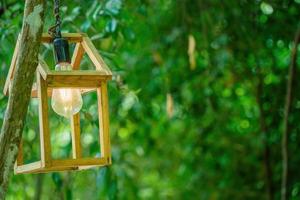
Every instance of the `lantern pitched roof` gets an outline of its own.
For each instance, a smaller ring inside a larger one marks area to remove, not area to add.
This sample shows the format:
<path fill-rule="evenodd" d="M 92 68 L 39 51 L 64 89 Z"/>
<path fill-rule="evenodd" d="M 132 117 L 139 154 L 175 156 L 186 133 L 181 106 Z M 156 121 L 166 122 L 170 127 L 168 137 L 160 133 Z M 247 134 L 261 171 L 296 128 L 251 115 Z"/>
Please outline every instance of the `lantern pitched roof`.
<path fill-rule="evenodd" d="M 76 43 L 73 55 L 71 64 L 74 71 L 70 72 L 61 72 L 50 70 L 48 66 L 43 59 L 39 55 L 39 63 L 37 69 L 38 72 L 42 75 L 43 79 L 50 81 L 54 79 L 61 77 L 59 76 L 64 74 L 73 75 L 78 77 L 85 76 L 90 76 L 90 81 L 97 81 L 97 78 L 102 80 L 105 79 L 109 80 L 112 76 L 112 72 L 106 64 L 96 48 L 95 47 L 92 42 L 86 34 L 82 33 L 63 33 L 62 37 L 67 39 L 69 43 Z M 13 55 L 11 63 L 5 83 L 3 91 L 4 95 L 8 95 L 9 90 L 9 86 L 13 78 L 20 46 L 20 37 L 19 35 Z M 86 53 L 91 60 L 94 66 L 95 66 L 95 70 L 79 70 L 82 57 Z M 47 33 L 43 33 L 41 39 L 41 43 L 52 43 L 53 38 Z M 35 97 L 37 92 L 35 84 L 34 83 L 32 91 L 32 96 Z"/>

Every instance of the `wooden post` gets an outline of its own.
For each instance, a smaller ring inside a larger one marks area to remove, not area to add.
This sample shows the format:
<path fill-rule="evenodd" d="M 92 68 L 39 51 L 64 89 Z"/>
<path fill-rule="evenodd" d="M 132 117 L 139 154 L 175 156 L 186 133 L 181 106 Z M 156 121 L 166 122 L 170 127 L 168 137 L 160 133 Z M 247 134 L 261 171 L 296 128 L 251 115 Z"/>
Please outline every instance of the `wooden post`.
<path fill-rule="evenodd" d="M 74 115 L 71 117 L 71 121 L 72 137 L 72 154 L 74 159 L 83 157 L 82 156 L 81 144 L 80 131 L 80 114 L 78 113 Z"/>
<path fill-rule="evenodd" d="M 110 147 L 109 128 L 109 116 L 108 105 L 107 85 L 106 81 L 101 83 L 101 88 L 97 89 L 98 106 L 99 114 L 99 131 L 100 143 L 101 157 L 105 157 L 109 161 L 107 162 L 111 163 Z"/>
<path fill-rule="evenodd" d="M 38 89 L 39 109 L 39 114 L 40 134 L 40 140 L 41 158 L 41 162 L 43 167 L 46 167 L 51 166 L 51 144 L 49 127 L 48 110 L 48 102 L 47 87 L 46 82 L 43 78 L 39 72 L 37 72 L 37 81 Z"/>
<path fill-rule="evenodd" d="M 80 114 L 78 113 L 71 117 L 72 141 L 72 154 L 74 159 L 83 157 L 82 156 L 81 142 L 80 131 Z M 84 50 L 81 44 L 82 43 L 77 43 L 75 47 L 72 59 L 72 63 L 71 63 L 73 70 L 77 70 L 79 69 L 81 60 L 84 54 Z"/>
<path fill-rule="evenodd" d="M 14 51 L 11 63 L 5 83 L 3 91 L 4 95 L 8 95 L 9 87 L 10 83 L 14 73 L 17 60 L 18 52 L 19 54 L 20 42 L 20 36 L 19 34 L 17 41 Z"/>
<path fill-rule="evenodd" d="M 74 70 L 75 70 L 79 69 L 80 65 L 80 63 L 85 52 L 83 48 L 81 43 L 77 43 L 75 47 L 73 55 L 71 64 L 73 69 Z"/>

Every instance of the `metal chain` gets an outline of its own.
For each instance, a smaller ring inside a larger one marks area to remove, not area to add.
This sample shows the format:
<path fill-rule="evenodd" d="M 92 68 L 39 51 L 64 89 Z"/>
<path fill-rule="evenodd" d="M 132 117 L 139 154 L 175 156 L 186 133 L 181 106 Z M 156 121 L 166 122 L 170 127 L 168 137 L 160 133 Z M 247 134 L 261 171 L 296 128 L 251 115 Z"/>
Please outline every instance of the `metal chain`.
<path fill-rule="evenodd" d="M 54 0 L 54 11 L 55 21 L 55 25 L 51 26 L 48 30 L 48 32 L 51 36 L 55 38 L 57 37 L 61 37 L 61 21 L 59 13 L 60 8 L 60 4 L 59 0 Z"/>

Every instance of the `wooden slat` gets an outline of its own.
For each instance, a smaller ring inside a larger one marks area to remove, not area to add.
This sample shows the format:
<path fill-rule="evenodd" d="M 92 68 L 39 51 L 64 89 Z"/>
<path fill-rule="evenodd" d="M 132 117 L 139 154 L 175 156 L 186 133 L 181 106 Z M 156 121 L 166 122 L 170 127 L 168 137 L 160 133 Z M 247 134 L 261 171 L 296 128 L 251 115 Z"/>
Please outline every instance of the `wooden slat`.
<path fill-rule="evenodd" d="M 76 77 L 68 77 L 66 78 L 62 76 L 57 76 L 53 79 L 55 80 L 51 80 L 47 81 L 48 87 L 57 88 L 90 88 L 98 87 L 101 85 L 99 84 L 101 83 L 90 80 L 80 80 L 80 78 Z"/>
<path fill-rule="evenodd" d="M 103 70 L 105 71 L 107 75 L 112 75 L 112 73 L 111 71 L 105 63 L 104 61 L 91 41 L 88 37 L 84 36 L 82 41 L 82 45 L 84 49 L 95 66 L 97 70 Z"/>
<path fill-rule="evenodd" d="M 101 165 L 107 165 L 108 163 L 106 159 L 100 158 L 82 158 L 78 159 L 58 159 L 52 160 L 53 167 L 54 166 L 69 167 L 84 166 Z"/>
<path fill-rule="evenodd" d="M 104 80 L 109 80 L 111 79 L 111 75 L 103 75 L 103 71 L 99 71 L 81 70 L 76 70 L 74 71 L 50 71 L 52 72 L 47 75 L 47 83 L 49 87 L 57 87 L 78 88 L 87 88 L 96 87 L 100 86 L 100 82 Z"/>
<path fill-rule="evenodd" d="M 37 74 L 37 82 L 38 88 L 39 108 L 39 114 L 40 134 L 40 138 L 41 160 L 42 166 L 51 166 L 51 152 L 50 133 L 49 129 L 48 108 L 48 102 L 47 87 L 46 82 L 42 77 L 38 71 Z"/>
<path fill-rule="evenodd" d="M 16 65 L 18 54 L 20 46 L 20 36 L 19 34 L 17 41 L 14 51 L 12 59 L 8 73 L 8 75 L 7 75 L 3 91 L 4 95 L 8 95 L 9 90 L 9 86 L 11 81 L 13 77 L 14 72 Z"/>
<path fill-rule="evenodd" d="M 22 166 L 21 167 L 17 167 L 15 170 L 15 174 L 29 174 L 43 173 L 56 172 L 67 171 L 78 170 L 78 167 L 57 167 L 53 166 L 46 168 L 40 167 L 32 169 Z M 27 164 L 30 165 L 32 164 Z"/>
<path fill-rule="evenodd" d="M 39 169 L 43 166 L 42 165 L 41 161 L 36 161 L 38 162 L 34 162 L 32 163 L 19 166 L 18 165 L 15 169 L 15 174 L 17 174 L 29 172 Z"/>
<path fill-rule="evenodd" d="M 79 165 L 78 170 L 85 170 L 97 167 L 102 166 L 106 166 L 106 164 L 104 165 L 96 165 L 84 166 L 80 166 Z"/>
<path fill-rule="evenodd" d="M 75 88 L 85 88 L 98 87 L 101 85 L 101 81 L 108 80 L 112 77 L 110 76 L 105 76 L 97 74 L 92 74 L 80 73 L 83 75 L 79 75 L 79 73 L 73 73 L 77 75 L 70 75 L 67 73 L 63 74 L 65 73 L 60 72 L 53 75 L 52 74 L 47 76 L 47 83 L 48 87 L 56 87 Z"/>
<path fill-rule="evenodd" d="M 78 167 L 51 167 L 47 168 L 43 168 L 29 172 L 28 173 L 36 174 L 37 173 L 43 173 L 56 172 L 71 171 L 79 170 L 78 169 Z"/>
<path fill-rule="evenodd" d="M 72 155 L 74 159 L 83 157 L 82 156 L 81 144 L 80 129 L 80 114 L 78 113 L 74 115 L 73 115 L 71 119 L 71 129 L 72 135 L 71 133 L 72 139 Z"/>
<path fill-rule="evenodd" d="M 68 42 L 72 43 L 81 42 L 82 40 L 82 34 L 80 33 L 62 33 L 62 37 L 67 39 L 68 41 Z M 43 33 L 42 36 L 41 41 L 44 43 L 52 43 L 53 41 L 52 35 L 51 37 L 48 33 Z"/>
<path fill-rule="evenodd" d="M 106 78 L 110 78 L 112 77 L 111 75 L 107 75 L 105 71 L 101 70 L 103 71 L 97 70 L 98 71 L 92 70 L 75 70 L 73 71 L 50 71 L 48 72 L 48 76 L 57 76 L 61 75 L 66 76 L 87 76 L 85 77 L 90 78 L 92 79 L 96 77 L 94 76 L 102 76 Z"/>
<path fill-rule="evenodd" d="M 74 70 L 78 70 L 80 67 L 80 63 L 85 52 L 83 48 L 81 43 L 77 43 L 75 47 L 73 55 L 71 64 L 73 69 Z"/>
<path fill-rule="evenodd" d="M 107 84 L 106 82 L 102 82 L 101 86 L 102 87 L 97 89 L 98 106 L 99 124 L 99 130 L 101 157 L 103 157 L 108 160 L 109 164 L 111 163 L 110 141 L 109 134 L 109 110 L 108 99 L 107 88 Z"/>

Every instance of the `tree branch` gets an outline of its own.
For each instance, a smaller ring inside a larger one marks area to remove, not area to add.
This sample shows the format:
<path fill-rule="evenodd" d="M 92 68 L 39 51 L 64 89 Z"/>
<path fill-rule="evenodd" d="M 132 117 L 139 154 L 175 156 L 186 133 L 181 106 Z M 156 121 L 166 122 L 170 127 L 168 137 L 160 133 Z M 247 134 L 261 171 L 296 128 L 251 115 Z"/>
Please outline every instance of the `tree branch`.
<path fill-rule="evenodd" d="M 25 5 L 23 24 L 21 34 L 20 45 L 14 77 L 10 86 L 9 99 L 1 131 L 0 140 L 0 199 L 4 199 L 7 189 L 10 172 L 11 172 L 16 158 L 17 156 L 19 144 L 22 136 L 23 127 L 29 104 L 32 84 L 34 79 L 34 75 L 38 62 L 38 52 L 40 44 L 40 40 L 43 28 L 44 18 L 44 9 L 45 5 L 44 0 L 26 0 Z"/>
<path fill-rule="evenodd" d="M 295 36 L 294 43 L 294 45 L 291 54 L 291 63 L 289 67 L 289 73 L 287 83 L 287 91 L 286 95 L 284 112 L 283 127 L 283 131 L 281 144 L 282 156 L 282 172 L 281 193 L 281 200 L 286 200 L 287 198 L 287 194 L 288 172 L 288 145 L 289 129 L 289 125 L 288 120 L 291 107 L 291 104 L 293 96 L 293 90 L 295 83 L 294 84 L 294 79 L 296 72 L 296 71 L 297 49 L 300 41 L 300 29 L 299 27 Z"/>

